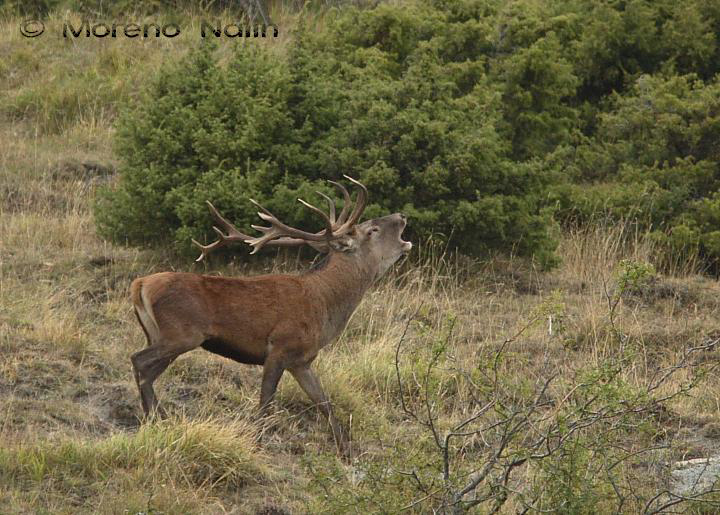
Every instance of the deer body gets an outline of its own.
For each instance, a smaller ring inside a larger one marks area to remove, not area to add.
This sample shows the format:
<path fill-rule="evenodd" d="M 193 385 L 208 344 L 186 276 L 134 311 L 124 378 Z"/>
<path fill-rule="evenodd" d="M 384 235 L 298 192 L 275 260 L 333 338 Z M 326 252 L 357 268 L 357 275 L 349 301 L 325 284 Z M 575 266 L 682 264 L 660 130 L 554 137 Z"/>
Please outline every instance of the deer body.
<path fill-rule="evenodd" d="M 335 340 L 342 331 L 374 278 L 367 270 L 359 270 L 341 256 L 332 256 L 322 269 L 296 276 L 275 274 L 244 278 L 223 277 L 173 272 L 164 272 L 137 279 L 131 284 L 131 293 L 136 312 L 151 315 L 152 321 L 146 329 L 152 342 L 164 339 L 175 342 L 191 338 L 194 349 L 198 346 L 245 364 L 263 365 L 272 347 L 276 353 L 284 353 L 285 368 L 312 361 L 320 349 Z M 289 342 L 279 346 L 275 343 L 283 338 L 284 333 L 297 336 L 304 343 L 302 352 L 295 352 Z M 177 348 L 183 351 L 190 342 Z"/>
<path fill-rule="evenodd" d="M 325 265 L 297 276 L 276 274 L 242 278 L 230 278 L 186 273 L 164 272 L 136 279 L 131 286 L 131 297 L 137 317 L 147 337 L 148 346 L 131 357 L 144 410 L 147 415 L 157 406 L 152 383 L 179 355 L 199 347 L 242 363 L 264 366 L 259 406 L 264 409 L 271 401 L 283 372 L 287 369 L 328 418 L 338 445 L 344 447 L 346 439 L 317 378 L 309 367 L 319 351 L 338 337 L 369 287 L 403 254 L 410 250 L 412 244 L 401 239 L 406 217 L 396 214 L 357 224 L 364 198 L 358 202 L 349 219 L 345 208 L 337 221 L 332 208 L 325 234 L 308 234 L 289 228 L 269 215 L 265 219 L 282 228 L 275 231 L 272 238 L 265 237 L 253 239 L 241 233 L 210 207 L 231 236 L 226 236 L 217 228 L 221 241 L 202 247 L 204 256 L 208 250 L 235 238 L 264 244 L 295 245 L 312 241 L 313 247 L 329 252 Z M 259 228 L 268 234 L 274 228 Z M 347 207 L 349 196 L 343 187 Z"/>

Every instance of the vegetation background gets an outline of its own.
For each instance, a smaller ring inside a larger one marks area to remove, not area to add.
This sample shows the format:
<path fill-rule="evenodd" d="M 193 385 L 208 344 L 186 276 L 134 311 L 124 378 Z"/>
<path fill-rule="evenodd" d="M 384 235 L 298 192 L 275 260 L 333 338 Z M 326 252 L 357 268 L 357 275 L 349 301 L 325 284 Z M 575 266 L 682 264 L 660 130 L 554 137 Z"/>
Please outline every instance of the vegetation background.
<path fill-rule="evenodd" d="M 720 436 L 717 365 L 720 237 L 720 85 L 720 2 L 519 0 L 270 3 L 270 15 L 280 29 L 279 38 L 201 40 L 202 20 L 235 21 L 242 13 L 229 2 L 37 1 L 0 3 L 0 390 L 0 511 L 11 513 L 278 513 L 522 511 L 652 513 L 669 509 L 708 513 L 718 507 L 712 483 L 683 484 L 678 462 L 713 457 Z M 266 261 L 247 259 L 247 249 L 235 249 L 203 266 L 192 263 L 190 238 L 212 238 L 205 198 L 243 228 L 256 221 L 248 197 L 257 198 L 285 220 L 308 228 L 320 226 L 294 199 L 331 191 L 323 180 L 348 173 L 370 188 L 369 217 L 400 209 L 409 215 L 411 236 L 420 249 L 366 297 L 340 341 L 316 361 L 320 377 L 354 436 L 355 459 L 337 458 L 326 426 L 292 380 L 282 382 L 272 425 L 253 419 L 260 372 L 199 351 L 183 357 L 162 376 L 157 389 L 172 418 L 143 426 L 128 356 L 144 342 L 127 300 L 128 283 L 139 275 L 171 269 L 232 275 L 303 268 L 306 254 L 279 254 Z M 179 38 L 61 38 L 63 22 L 97 21 L 175 22 L 184 29 Z M 20 36 L 20 22 L 40 16 L 47 33 L 32 39 Z"/>

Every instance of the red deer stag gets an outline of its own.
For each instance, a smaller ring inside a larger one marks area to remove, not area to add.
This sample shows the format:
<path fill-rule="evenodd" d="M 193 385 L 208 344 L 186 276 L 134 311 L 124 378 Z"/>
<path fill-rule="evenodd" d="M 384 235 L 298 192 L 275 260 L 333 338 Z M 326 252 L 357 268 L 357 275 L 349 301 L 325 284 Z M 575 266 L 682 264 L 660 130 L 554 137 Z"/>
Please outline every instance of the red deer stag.
<path fill-rule="evenodd" d="M 301 275 L 265 275 L 243 278 L 230 278 L 186 273 L 164 272 L 138 278 L 131 284 L 131 296 L 135 312 L 147 338 L 148 346 L 130 357 L 145 414 L 149 415 L 158 406 L 152 383 L 178 356 L 198 347 L 242 363 L 263 366 L 260 407 L 263 411 L 271 401 L 283 372 L 288 369 L 306 393 L 328 419 L 339 448 L 345 448 L 346 439 L 318 380 L 310 366 L 320 350 L 339 336 L 369 286 L 403 255 L 412 249 L 412 244 L 400 238 L 407 222 L 405 216 L 398 213 L 358 223 L 367 202 L 367 190 L 360 182 L 346 176 L 359 190 L 353 206 L 349 192 L 340 184 L 330 181 L 344 196 L 344 207 L 336 219 L 334 201 L 322 194 L 329 206 L 328 214 L 298 198 L 301 203 L 321 216 L 326 224 L 323 232 L 310 233 L 286 225 L 252 199 L 253 204 L 261 210 L 258 214 L 270 227 L 252 225 L 264 235 L 252 237 L 241 232 L 228 221 L 208 202 L 210 210 L 221 229 L 214 227 L 220 238 L 206 247 L 193 240 L 201 249 L 200 261 L 212 251 L 231 242 L 245 242 L 253 247 L 253 254 L 265 246 L 296 246 L 307 244 L 328 255 L 323 265 Z"/>

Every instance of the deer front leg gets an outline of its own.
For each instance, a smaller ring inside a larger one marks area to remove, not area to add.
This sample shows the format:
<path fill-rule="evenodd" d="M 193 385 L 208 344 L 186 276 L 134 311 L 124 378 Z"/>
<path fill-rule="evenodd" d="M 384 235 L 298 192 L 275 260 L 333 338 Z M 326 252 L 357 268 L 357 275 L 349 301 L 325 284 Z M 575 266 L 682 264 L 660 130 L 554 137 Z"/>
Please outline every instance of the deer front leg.
<path fill-rule="evenodd" d="M 262 415 L 266 412 L 269 405 L 272 401 L 278 385 L 284 371 L 284 368 L 279 359 L 274 356 L 271 356 L 267 358 L 263 368 L 263 373 L 261 387 L 261 393 L 259 406 L 259 410 Z"/>
<path fill-rule="evenodd" d="M 264 363 L 263 370 L 260 399 L 258 410 L 258 414 L 260 418 L 260 424 L 261 430 L 258 436 L 258 443 L 263 442 L 264 434 L 273 426 L 264 415 L 268 415 L 268 408 L 274 397 L 278 385 L 284 371 L 281 361 L 277 356 L 269 356 Z"/>
<path fill-rule="evenodd" d="M 304 366 L 290 369 L 290 371 L 303 390 L 308 396 L 318 407 L 323 414 L 328 420 L 331 427 L 336 445 L 339 451 L 346 456 L 350 455 L 349 439 L 333 412 L 331 404 L 325 394 L 316 376 L 309 366 Z"/>

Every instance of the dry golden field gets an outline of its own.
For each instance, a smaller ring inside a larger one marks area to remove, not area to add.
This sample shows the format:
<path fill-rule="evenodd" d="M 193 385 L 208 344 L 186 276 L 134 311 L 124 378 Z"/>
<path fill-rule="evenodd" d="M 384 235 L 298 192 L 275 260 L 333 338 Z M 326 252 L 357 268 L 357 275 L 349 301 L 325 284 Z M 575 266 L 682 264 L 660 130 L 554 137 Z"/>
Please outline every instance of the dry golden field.
<path fill-rule="evenodd" d="M 170 418 L 140 425 L 141 410 L 128 356 L 146 344 L 127 297 L 131 279 L 165 269 L 229 275 L 304 268 L 292 255 L 201 265 L 161 252 L 113 246 L 96 236 L 91 207 L 97 186 L 113 179 L 112 123 L 119 106 L 133 98 L 158 67 L 189 49 L 194 38 L 150 40 L 62 40 L 58 27 L 74 13 L 54 14 L 43 37 L 25 40 L 18 32 L 19 18 L 3 19 L 0 24 L 0 513 L 237 513 L 450 512 L 462 506 L 479 513 L 521 511 L 529 506 L 568 513 L 650 512 L 676 500 L 672 508 L 713 513 L 712 494 L 701 503 L 669 494 L 673 461 L 713 456 L 720 441 L 720 379 L 717 374 L 720 302 L 718 281 L 695 273 L 692 263 L 678 265 L 672 275 L 652 272 L 653 247 L 629 225 L 594 227 L 560 235 L 561 266 L 546 272 L 511 256 L 476 262 L 422 246 L 368 293 L 339 342 L 323 351 L 314 365 L 343 422 L 351 428 L 354 456 L 349 460 L 337 456 L 327 425 L 290 377 L 283 378 L 270 421 L 253 416 L 259 393 L 260 368 L 240 365 L 199 350 L 179 358 L 155 385 Z M 287 37 L 270 43 L 281 53 Z M 476 481 L 476 485 L 458 499 L 457 494 Z"/>

